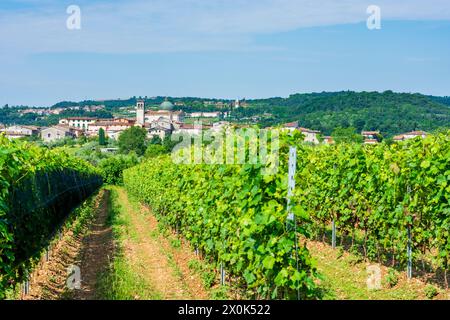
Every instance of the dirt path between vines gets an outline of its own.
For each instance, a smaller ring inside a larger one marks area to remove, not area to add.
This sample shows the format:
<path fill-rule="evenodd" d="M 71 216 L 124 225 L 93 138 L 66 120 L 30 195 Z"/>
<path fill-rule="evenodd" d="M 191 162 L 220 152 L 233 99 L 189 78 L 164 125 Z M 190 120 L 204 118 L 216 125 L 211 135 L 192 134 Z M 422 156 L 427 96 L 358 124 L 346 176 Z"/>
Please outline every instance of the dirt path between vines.
<path fill-rule="evenodd" d="M 136 236 L 134 237 L 128 237 L 123 244 L 125 255 L 133 269 L 144 279 L 149 282 L 149 285 L 155 290 L 155 294 L 162 299 L 189 299 L 200 300 L 209 298 L 208 293 L 204 290 L 200 277 L 189 270 L 188 262 L 197 258 L 190 248 L 183 242 L 176 248 L 171 245 L 170 239 L 159 233 L 158 224 L 157 220 L 151 213 L 149 209 L 135 203 L 131 203 L 125 190 L 121 188 L 117 188 L 118 200 L 120 202 L 122 209 L 129 218 L 128 234 Z"/>
<path fill-rule="evenodd" d="M 96 197 L 93 209 L 96 213 L 95 221 L 83 232 L 77 235 L 74 234 L 71 229 L 64 232 L 60 240 L 51 248 L 48 262 L 44 257 L 34 272 L 32 273 L 30 283 L 30 294 L 20 297 L 25 300 L 48 300 L 71 299 L 75 298 L 82 299 L 93 298 L 93 290 L 95 283 L 95 279 L 97 272 L 106 266 L 108 253 L 110 251 L 111 237 L 111 230 L 105 227 L 105 223 L 108 212 L 107 209 L 109 194 L 109 190 L 101 190 Z M 67 286 L 68 270 L 68 266 L 79 266 L 80 268 L 82 283 L 82 290 L 77 293 L 76 297 L 72 297 L 75 291 L 70 291 Z"/>
<path fill-rule="evenodd" d="M 97 281 L 99 274 L 106 270 L 113 256 L 113 249 L 114 251 L 112 228 L 107 223 L 109 212 L 108 204 L 109 204 L 110 191 L 106 189 L 105 194 L 98 209 L 98 214 L 94 222 L 91 226 L 90 231 L 83 241 L 83 249 L 79 258 L 79 264 L 81 272 L 81 289 L 73 291 L 72 299 L 79 300 L 93 300 L 99 298 L 95 290 Z"/>
<path fill-rule="evenodd" d="M 100 275 L 116 272 L 113 268 L 116 250 L 120 247 L 124 255 L 124 261 L 136 277 L 133 284 L 136 288 L 143 283 L 149 292 L 139 292 L 127 298 L 134 299 L 147 299 L 182 300 L 186 299 L 201 300 L 209 299 L 209 292 L 204 288 L 200 275 L 189 269 L 189 262 L 199 259 L 188 244 L 169 232 L 164 234 L 159 231 L 158 222 L 149 209 L 129 199 L 125 189 L 118 187 L 109 187 L 101 190 L 94 203 L 95 216 L 87 228 L 76 237 L 69 228 L 52 249 L 49 261 L 42 261 L 32 276 L 30 283 L 30 293 L 20 298 L 28 300 L 59 300 L 63 299 L 84 300 L 104 299 L 101 292 L 96 291 Z M 81 288 L 77 290 L 68 290 L 67 283 L 69 266 L 79 266 L 81 275 Z M 127 221 L 124 234 L 117 238 L 113 231 L 114 226 L 108 225 L 108 219 L 114 210 L 119 214 L 120 218 Z M 112 274 L 117 278 L 121 274 Z"/>

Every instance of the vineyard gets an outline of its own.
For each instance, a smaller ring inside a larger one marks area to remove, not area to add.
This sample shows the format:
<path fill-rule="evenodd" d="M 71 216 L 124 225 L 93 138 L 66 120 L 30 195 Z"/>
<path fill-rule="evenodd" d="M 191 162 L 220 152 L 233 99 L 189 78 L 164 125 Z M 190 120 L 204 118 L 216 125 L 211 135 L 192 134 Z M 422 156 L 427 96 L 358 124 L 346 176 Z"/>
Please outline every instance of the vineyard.
<path fill-rule="evenodd" d="M 238 298 L 265 299 L 322 299 L 321 274 L 312 250 L 320 242 L 328 242 L 366 261 L 374 262 L 403 272 L 412 269 L 412 277 L 423 270 L 441 274 L 446 283 L 450 260 L 450 132 L 442 132 L 426 138 L 390 144 L 368 145 L 346 143 L 316 146 L 303 143 L 301 134 L 281 134 L 278 161 L 269 155 L 267 164 L 176 164 L 168 154 L 148 159 L 123 172 L 123 186 L 107 186 L 95 198 L 91 197 L 102 184 L 101 171 L 84 161 L 60 151 L 46 149 L 22 142 L 11 142 L 0 135 L 0 298 L 8 297 L 8 292 L 27 280 L 44 252 L 73 214 L 89 216 L 94 225 L 82 227 L 97 230 L 87 243 L 89 260 L 71 262 L 81 263 L 91 289 L 96 287 L 96 271 L 104 270 L 101 297 L 133 299 L 144 291 L 143 297 L 206 297 L 208 288 L 219 284 L 216 278 L 220 270 L 221 280 L 234 289 Z M 297 151 L 295 186 L 290 203 L 297 222 L 293 225 L 287 218 L 288 173 L 289 149 L 295 146 Z M 102 169 L 114 168 L 114 172 L 103 178 L 122 184 L 121 171 L 112 165 Z M 175 266 L 182 278 L 174 277 L 169 270 Z M 262 170 L 273 166 L 276 161 L 278 171 Z M 73 252 L 73 257 L 87 257 L 81 252 Z M 170 283 L 179 288 L 177 292 L 170 292 Z M 204 278 L 191 274 L 195 268 Z M 208 284 L 202 289 L 197 288 L 202 281 Z M 97 297 L 94 292 L 88 290 L 88 297 Z M 191 288 L 182 279 L 190 279 Z M 141 268 L 148 264 L 152 266 L 149 270 Z M 61 293 L 66 283 L 60 283 Z M 159 270 L 156 276 L 150 270 Z M 66 273 L 63 267 L 58 274 Z M 129 256 L 130 252 L 140 256 Z"/>
<path fill-rule="evenodd" d="M 64 153 L 48 150 L 25 143 L 8 141 L 4 136 L 0 136 L 0 298 L 4 297 L 7 290 L 12 288 L 27 278 L 28 273 L 39 258 L 51 240 L 56 234 L 70 212 L 84 201 L 103 183 L 98 170 L 82 160 L 70 157 Z"/>
<path fill-rule="evenodd" d="M 349 241 L 352 250 L 361 251 L 365 258 L 399 268 L 405 267 L 408 257 L 407 247 L 409 242 L 413 266 L 429 264 L 435 270 L 447 271 L 450 257 L 450 131 L 423 139 L 417 139 L 398 144 L 363 145 L 349 144 L 318 146 L 303 145 L 299 136 L 283 136 L 280 148 L 280 167 L 276 175 L 261 175 L 261 165 L 175 165 L 169 157 L 156 158 L 124 172 L 124 183 L 128 192 L 150 207 L 162 223 L 171 227 L 181 234 L 209 260 L 224 268 L 231 277 L 254 298 L 295 298 L 299 292 L 301 298 L 316 298 L 316 280 L 318 276 L 305 241 L 296 249 L 295 233 L 286 225 L 287 167 L 289 145 L 298 147 L 296 185 L 293 201 L 300 239 L 325 238 L 333 222 L 342 244 Z"/>

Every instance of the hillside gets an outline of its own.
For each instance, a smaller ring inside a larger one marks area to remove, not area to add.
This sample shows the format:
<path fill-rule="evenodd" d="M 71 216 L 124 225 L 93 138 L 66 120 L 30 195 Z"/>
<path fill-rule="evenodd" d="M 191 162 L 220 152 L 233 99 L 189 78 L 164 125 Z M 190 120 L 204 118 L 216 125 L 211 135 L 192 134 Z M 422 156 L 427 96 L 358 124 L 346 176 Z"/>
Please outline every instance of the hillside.
<path fill-rule="evenodd" d="M 394 93 L 390 90 L 383 93 L 373 92 L 361 92 L 361 93 L 346 91 L 347 92 L 299 94 L 294 94 L 287 98 L 273 98 L 248 101 L 251 107 L 240 111 L 235 114 L 236 118 L 248 117 L 264 113 L 271 113 L 272 117 L 264 121 L 262 125 L 272 125 L 282 122 L 299 121 L 302 126 L 321 131 L 325 134 L 330 134 L 334 128 L 340 126 L 344 127 L 353 126 L 359 131 L 364 130 L 379 130 L 386 136 L 392 136 L 396 134 L 414 130 L 432 131 L 439 128 L 450 126 L 450 106 L 443 103 L 450 104 L 450 99 L 443 97 L 431 97 L 419 94 Z"/>
<path fill-rule="evenodd" d="M 450 127 L 450 97 L 427 96 L 420 94 L 396 93 L 388 91 L 382 93 L 376 92 L 361 92 L 343 91 L 341 92 L 330 92 L 299 94 L 294 94 L 286 98 L 275 98 L 246 100 L 248 107 L 234 110 L 231 115 L 231 120 L 239 122 L 257 122 L 264 127 L 294 121 L 299 121 L 300 125 L 312 129 L 319 130 L 327 136 L 337 127 L 355 127 L 358 131 L 367 130 L 380 130 L 385 137 L 391 137 L 397 134 L 415 130 L 433 131 L 437 129 Z M 106 110 L 92 113 L 67 110 L 58 116 L 42 117 L 36 114 L 19 115 L 19 107 L 0 108 L 0 123 L 9 124 L 32 124 L 45 126 L 57 123 L 60 118 L 70 116 L 89 116 L 107 118 L 119 112 L 121 107 L 133 107 L 138 99 L 144 99 L 148 107 L 157 107 L 166 97 L 132 97 L 128 99 L 124 99 L 97 101 L 89 100 L 78 102 L 59 102 L 51 108 L 103 104 Z M 190 97 L 167 97 L 172 103 L 182 102 L 177 108 L 189 113 L 195 111 L 226 111 L 230 109 L 217 108 L 213 105 L 204 105 L 204 101 L 222 101 L 229 104 L 232 100 L 220 99 L 210 99 Z"/>

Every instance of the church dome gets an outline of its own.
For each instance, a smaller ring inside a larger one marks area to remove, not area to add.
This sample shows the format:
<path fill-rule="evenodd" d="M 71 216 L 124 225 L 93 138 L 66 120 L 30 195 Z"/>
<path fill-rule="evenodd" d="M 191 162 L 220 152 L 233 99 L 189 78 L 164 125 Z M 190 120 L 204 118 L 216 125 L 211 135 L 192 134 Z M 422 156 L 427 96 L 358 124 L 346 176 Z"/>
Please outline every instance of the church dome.
<path fill-rule="evenodd" d="M 174 106 L 170 101 L 166 100 L 160 105 L 160 109 L 163 110 L 172 110 Z"/>

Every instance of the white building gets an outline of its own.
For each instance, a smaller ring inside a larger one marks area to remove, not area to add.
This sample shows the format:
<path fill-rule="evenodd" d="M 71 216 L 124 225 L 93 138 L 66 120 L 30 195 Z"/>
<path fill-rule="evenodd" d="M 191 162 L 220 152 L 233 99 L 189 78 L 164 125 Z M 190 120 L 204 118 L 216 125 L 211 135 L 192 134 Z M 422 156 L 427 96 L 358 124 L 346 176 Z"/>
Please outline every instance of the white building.
<path fill-rule="evenodd" d="M 178 122 L 182 122 L 184 119 L 184 112 L 180 111 L 156 110 L 158 111 L 149 111 L 145 112 L 145 123 L 151 123 L 155 121 L 157 121 L 161 118 L 165 118 L 169 121 Z"/>
<path fill-rule="evenodd" d="M 428 135 L 429 134 L 423 131 L 414 131 L 412 132 L 406 133 L 399 135 L 398 135 L 393 138 L 395 142 L 396 141 L 402 141 L 410 139 L 415 139 L 413 138 L 419 137 L 426 138 Z"/>
<path fill-rule="evenodd" d="M 165 118 L 161 118 L 157 120 L 146 124 L 145 127 L 146 128 L 148 133 L 148 137 L 151 138 L 157 136 L 162 140 L 167 136 L 171 134 L 175 129 L 180 127 L 181 124 L 175 123 Z"/>
<path fill-rule="evenodd" d="M 141 100 L 137 102 L 136 111 L 136 123 L 139 125 L 144 126 L 145 124 L 145 105 L 144 101 Z"/>
<path fill-rule="evenodd" d="M 192 118 L 216 118 L 220 117 L 221 113 L 222 112 L 194 112 L 188 115 Z"/>
<path fill-rule="evenodd" d="M 1 132 L 5 132 L 5 136 L 9 136 L 12 138 L 16 138 L 30 136 L 38 136 L 40 131 L 40 128 L 36 126 L 26 125 L 15 125 L 0 129 Z"/>
<path fill-rule="evenodd" d="M 294 122 L 288 123 L 283 126 L 283 129 L 292 132 L 297 131 L 295 130 L 299 131 L 305 136 L 304 141 L 307 142 L 315 144 L 319 144 L 320 142 L 318 138 L 318 136 L 320 133 L 320 131 L 313 130 L 305 128 L 299 126 L 298 121 Z"/>
<path fill-rule="evenodd" d="M 72 128 L 77 128 L 87 130 L 89 125 L 94 123 L 98 120 L 97 118 L 87 117 L 73 117 L 69 118 L 65 118 L 60 120 L 59 123 L 61 125 L 67 125 Z"/>
<path fill-rule="evenodd" d="M 159 110 L 151 111 L 153 110 L 147 111 L 145 109 L 145 102 L 141 100 L 137 102 L 136 111 L 136 124 L 141 126 L 145 126 L 145 124 L 154 122 L 159 120 L 163 118 L 171 122 L 183 122 L 184 118 L 184 112 L 180 111 L 173 111 L 174 105 L 166 99 L 161 105 Z"/>

